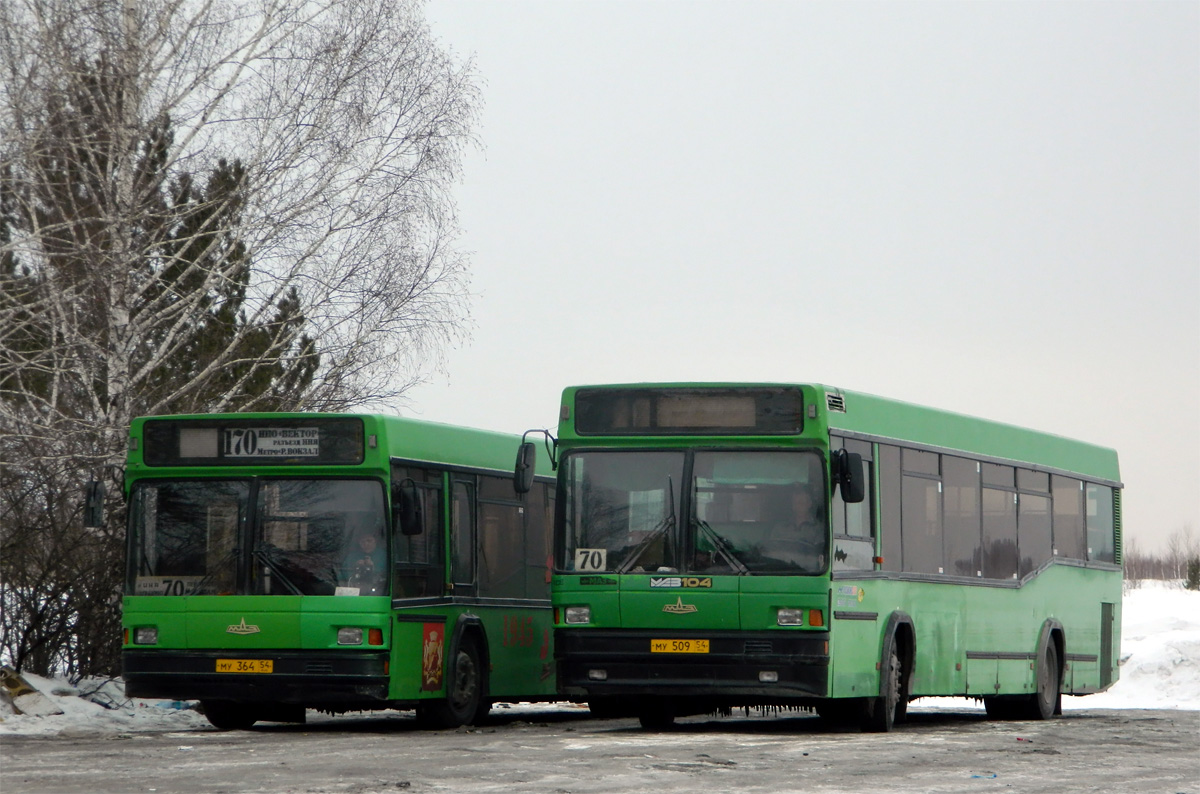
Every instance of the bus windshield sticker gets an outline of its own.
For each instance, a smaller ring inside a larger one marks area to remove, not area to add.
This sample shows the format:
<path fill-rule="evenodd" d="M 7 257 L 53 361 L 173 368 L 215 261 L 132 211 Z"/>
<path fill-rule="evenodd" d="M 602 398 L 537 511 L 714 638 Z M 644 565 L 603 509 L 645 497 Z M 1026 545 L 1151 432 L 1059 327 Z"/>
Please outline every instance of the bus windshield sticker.
<path fill-rule="evenodd" d="M 135 595 L 167 595 L 174 596 L 193 595 L 197 593 L 198 585 L 205 580 L 205 576 L 175 576 L 169 577 L 147 576 L 137 576 L 135 584 Z"/>
<path fill-rule="evenodd" d="M 593 549 L 581 548 L 575 550 L 575 569 L 582 572 L 597 571 L 603 571 L 607 570 L 607 549 Z"/>

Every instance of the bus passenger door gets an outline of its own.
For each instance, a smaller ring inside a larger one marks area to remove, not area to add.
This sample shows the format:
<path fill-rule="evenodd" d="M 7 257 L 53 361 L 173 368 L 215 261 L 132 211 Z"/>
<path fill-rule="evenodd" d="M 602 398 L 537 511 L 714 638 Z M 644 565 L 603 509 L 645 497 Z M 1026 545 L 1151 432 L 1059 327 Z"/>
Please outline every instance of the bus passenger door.
<path fill-rule="evenodd" d="M 476 592 L 475 558 L 476 542 L 475 497 L 473 481 L 454 480 L 452 487 L 451 522 L 450 534 L 451 544 L 451 581 L 453 589 L 452 595 L 473 596 Z"/>

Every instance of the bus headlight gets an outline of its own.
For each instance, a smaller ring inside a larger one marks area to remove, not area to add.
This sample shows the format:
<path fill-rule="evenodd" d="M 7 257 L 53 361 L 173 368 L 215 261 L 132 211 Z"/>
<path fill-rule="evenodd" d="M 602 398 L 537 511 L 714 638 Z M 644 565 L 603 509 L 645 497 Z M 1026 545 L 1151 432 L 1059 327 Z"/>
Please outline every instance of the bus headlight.
<path fill-rule="evenodd" d="M 565 623 L 570 624 L 586 624 L 590 622 L 590 607 L 586 606 L 573 606 L 565 608 Z"/>
<path fill-rule="evenodd" d="M 157 627 L 139 627 L 134 630 L 134 644 L 141 645 L 152 645 L 157 644 L 158 638 Z"/>
<path fill-rule="evenodd" d="M 777 624 L 781 626 L 798 626 L 803 625 L 803 610 L 790 608 L 779 608 L 777 611 Z"/>
<path fill-rule="evenodd" d="M 338 630 L 337 641 L 338 645 L 361 645 L 363 640 L 363 632 L 362 628 L 343 627 Z"/>

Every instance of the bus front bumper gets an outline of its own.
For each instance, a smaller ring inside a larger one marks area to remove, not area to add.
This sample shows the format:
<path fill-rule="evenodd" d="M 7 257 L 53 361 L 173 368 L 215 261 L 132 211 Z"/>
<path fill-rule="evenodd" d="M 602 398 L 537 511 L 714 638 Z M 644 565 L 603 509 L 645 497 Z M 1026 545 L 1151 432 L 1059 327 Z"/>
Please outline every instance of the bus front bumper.
<path fill-rule="evenodd" d="M 374 704 L 381 705 L 387 701 L 389 679 L 387 673 L 388 651 L 334 653 L 295 651 L 220 651 L 125 650 L 121 656 L 127 696 L 186 700 L 215 699 L 248 702 L 301 704 L 312 707 Z M 270 672 L 218 672 L 218 660 L 271 661 Z"/>
<path fill-rule="evenodd" d="M 829 671 L 828 632 L 659 631 L 655 630 L 560 629 L 555 633 L 555 654 L 558 665 L 558 686 L 561 694 L 590 697 L 626 695 L 728 696 L 735 700 L 746 698 L 768 702 L 826 696 Z M 709 640 L 707 653 L 652 652 L 652 640 Z"/>

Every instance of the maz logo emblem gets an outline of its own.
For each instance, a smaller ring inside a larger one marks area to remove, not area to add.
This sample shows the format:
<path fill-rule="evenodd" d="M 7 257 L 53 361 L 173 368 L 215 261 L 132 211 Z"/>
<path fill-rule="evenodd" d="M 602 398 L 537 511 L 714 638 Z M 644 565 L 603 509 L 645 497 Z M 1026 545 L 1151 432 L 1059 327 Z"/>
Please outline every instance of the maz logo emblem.
<path fill-rule="evenodd" d="M 227 633 L 242 635 L 252 634 L 260 632 L 260 628 L 256 625 L 247 625 L 243 616 L 240 624 L 232 625 L 228 626 Z"/>
<path fill-rule="evenodd" d="M 684 604 L 680 596 L 675 604 L 668 604 L 663 607 L 663 612 L 674 614 L 684 614 L 693 613 L 698 611 L 696 606 L 691 604 Z"/>

